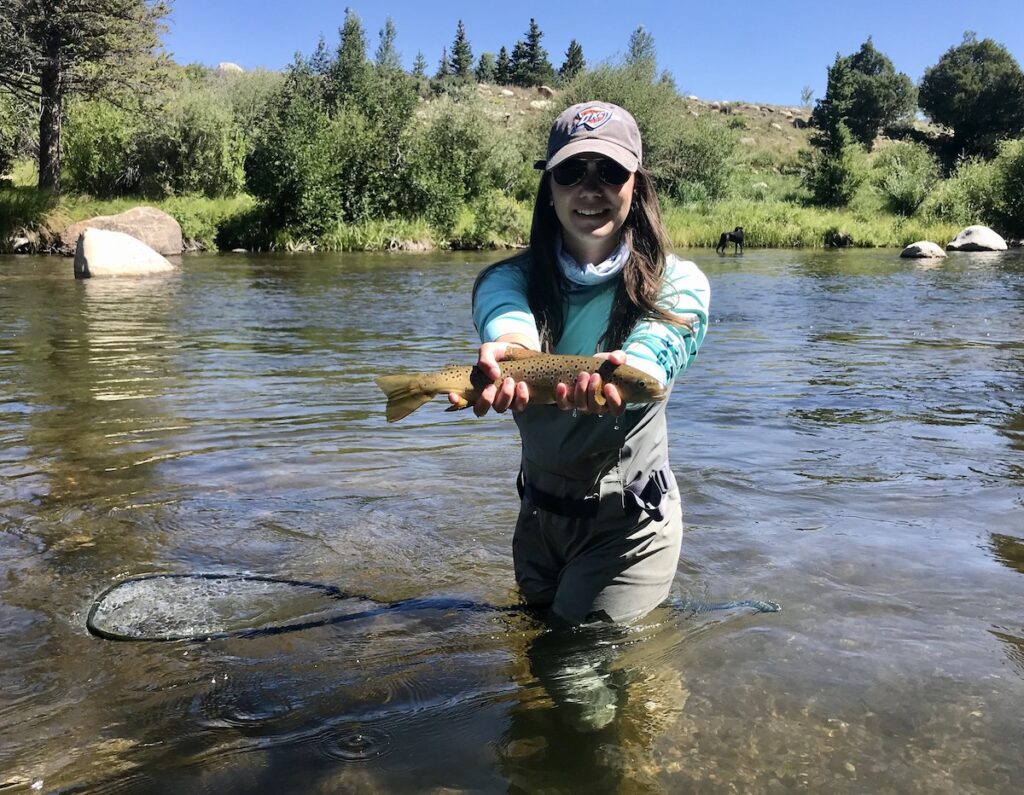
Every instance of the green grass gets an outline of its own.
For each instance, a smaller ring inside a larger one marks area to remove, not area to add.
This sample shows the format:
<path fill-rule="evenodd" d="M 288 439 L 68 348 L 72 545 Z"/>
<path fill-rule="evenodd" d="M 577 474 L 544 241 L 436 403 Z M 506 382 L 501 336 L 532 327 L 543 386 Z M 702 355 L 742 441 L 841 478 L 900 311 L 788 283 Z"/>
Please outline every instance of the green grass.
<path fill-rule="evenodd" d="M 853 238 L 853 245 L 860 247 L 902 247 L 922 239 L 931 240 L 941 245 L 953 238 L 962 229 L 959 225 L 898 216 L 882 212 L 863 212 L 856 209 L 834 210 L 804 206 L 796 202 L 735 199 L 714 204 L 679 206 L 671 203 L 663 206 L 663 216 L 670 239 L 675 247 L 714 247 L 723 231 L 743 225 L 747 245 L 756 248 L 823 248 L 825 233 L 831 230 L 845 232 Z"/>
<path fill-rule="evenodd" d="M 10 247 L 12 236 L 23 232 L 43 245 L 53 242 L 67 225 L 93 216 L 115 214 L 139 205 L 156 206 L 179 220 L 186 242 L 206 249 L 257 248 L 272 247 L 285 250 L 372 251 L 480 246 L 487 248 L 509 243 L 520 245 L 529 239 L 530 203 L 506 201 L 505 211 L 499 218 L 486 216 L 493 202 L 463 208 L 452 233 L 438 232 L 422 219 L 388 219 L 342 224 L 312 242 L 287 230 L 274 233 L 253 199 L 246 195 L 214 199 L 198 196 L 183 196 L 154 201 L 137 197 L 102 200 L 80 195 L 65 195 L 56 200 L 35 188 L 35 169 L 30 160 L 14 164 L 12 184 L 0 189 L 0 252 Z M 809 206 L 797 176 L 749 167 L 738 169 L 731 182 L 732 199 L 712 204 L 663 203 L 663 217 L 674 248 L 715 247 L 721 232 L 743 225 L 748 245 L 753 248 L 822 248 L 827 231 L 842 231 L 852 236 L 855 247 L 901 247 L 918 240 L 931 240 L 941 245 L 953 238 L 963 225 L 930 220 L 926 217 L 903 218 L 884 211 L 879 197 L 869 190 L 861 190 L 849 208 L 838 210 Z"/>

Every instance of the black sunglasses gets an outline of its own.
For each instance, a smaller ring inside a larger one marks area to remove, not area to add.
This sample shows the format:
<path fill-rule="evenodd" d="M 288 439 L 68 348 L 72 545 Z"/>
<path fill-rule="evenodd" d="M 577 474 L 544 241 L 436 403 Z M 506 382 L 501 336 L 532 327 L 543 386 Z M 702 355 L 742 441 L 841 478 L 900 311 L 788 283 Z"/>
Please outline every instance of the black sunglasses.
<path fill-rule="evenodd" d="M 606 158 L 590 161 L 578 158 L 573 158 L 560 163 L 551 170 L 552 177 L 557 184 L 564 187 L 574 186 L 582 182 L 588 171 L 588 162 L 595 162 L 599 179 L 605 184 L 618 187 L 626 183 L 631 175 L 630 171 L 614 161 Z"/>

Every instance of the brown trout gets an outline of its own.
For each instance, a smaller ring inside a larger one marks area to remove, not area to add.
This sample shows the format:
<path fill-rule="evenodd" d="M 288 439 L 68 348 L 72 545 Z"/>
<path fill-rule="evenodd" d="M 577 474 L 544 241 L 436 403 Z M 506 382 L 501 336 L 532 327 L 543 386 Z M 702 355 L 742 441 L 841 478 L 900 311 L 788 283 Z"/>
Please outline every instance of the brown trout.
<path fill-rule="evenodd" d="M 564 382 L 572 391 L 580 372 L 600 373 L 603 384 L 615 384 L 626 403 L 642 404 L 665 400 L 665 390 L 657 380 L 643 371 L 627 365 L 615 366 L 605 360 L 594 357 L 546 354 L 511 347 L 500 364 L 502 376 L 495 383 L 499 385 L 506 377 L 529 383 L 530 403 L 555 404 L 555 386 Z M 386 417 L 388 422 L 400 420 L 436 396 L 453 392 L 461 398 L 460 403 L 449 407 L 449 411 L 465 408 L 476 402 L 482 390 L 492 382 L 477 366 L 449 365 L 437 372 L 378 376 L 376 383 L 387 395 Z M 602 393 L 596 398 L 600 405 L 605 401 Z"/>

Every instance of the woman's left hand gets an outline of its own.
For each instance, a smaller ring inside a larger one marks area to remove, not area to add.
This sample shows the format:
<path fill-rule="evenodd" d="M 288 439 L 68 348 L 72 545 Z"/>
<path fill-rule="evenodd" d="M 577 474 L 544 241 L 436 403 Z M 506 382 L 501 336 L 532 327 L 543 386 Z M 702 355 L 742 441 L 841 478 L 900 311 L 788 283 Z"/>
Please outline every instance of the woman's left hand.
<path fill-rule="evenodd" d="M 609 413 L 619 416 L 625 409 L 625 404 L 617 387 L 612 383 L 605 384 L 598 373 L 580 372 L 574 389 L 563 383 L 558 384 L 555 389 L 555 400 L 558 407 L 563 410 L 576 410 L 599 415 Z M 595 354 L 596 358 L 608 360 L 617 367 L 626 363 L 626 353 L 620 349 L 615 351 Z M 603 405 L 598 402 L 598 396 L 603 395 L 604 399 Z"/>

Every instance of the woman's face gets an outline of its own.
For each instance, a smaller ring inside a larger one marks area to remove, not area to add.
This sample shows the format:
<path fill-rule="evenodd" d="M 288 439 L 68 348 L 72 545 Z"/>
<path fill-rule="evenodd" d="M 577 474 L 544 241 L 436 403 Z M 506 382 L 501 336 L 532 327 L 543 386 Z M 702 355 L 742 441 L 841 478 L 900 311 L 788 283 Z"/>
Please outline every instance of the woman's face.
<path fill-rule="evenodd" d="M 631 208 L 636 175 L 631 172 L 622 184 L 616 185 L 601 179 L 598 164 L 603 157 L 585 154 L 571 159 L 566 164 L 583 161 L 586 165 L 586 174 L 576 185 L 563 186 L 549 173 L 550 186 L 554 210 L 562 228 L 564 248 L 579 262 L 601 262 L 609 256 L 618 244 L 621 230 Z M 614 168 L 605 167 L 605 176 L 614 175 Z"/>

